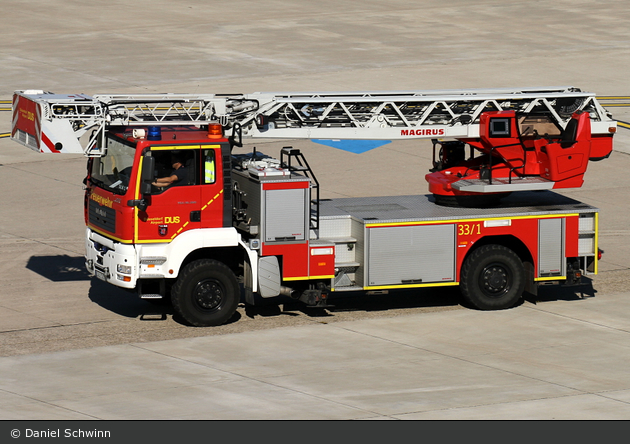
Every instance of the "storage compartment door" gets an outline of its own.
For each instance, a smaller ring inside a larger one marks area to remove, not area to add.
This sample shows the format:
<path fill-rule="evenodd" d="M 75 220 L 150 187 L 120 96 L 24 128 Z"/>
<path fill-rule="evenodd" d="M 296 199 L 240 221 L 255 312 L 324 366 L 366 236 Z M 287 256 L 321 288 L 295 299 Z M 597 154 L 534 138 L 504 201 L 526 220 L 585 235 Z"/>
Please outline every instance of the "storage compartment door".
<path fill-rule="evenodd" d="M 538 277 L 565 276 L 564 241 L 564 219 L 560 218 L 552 219 L 539 219 L 539 240 Z"/>
<path fill-rule="evenodd" d="M 293 241 L 306 240 L 308 231 L 307 218 L 308 189 L 300 188 L 296 189 L 265 190 L 265 212 L 264 227 L 265 233 L 264 242 L 285 241 Z"/>
<path fill-rule="evenodd" d="M 368 271 L 366 286 L 401 285 L 455 281 L 455 225 L 450 223 L 445 225 L 427 225 L 392 227 L 376 227 L 368 229 L 367 267 Z"/>

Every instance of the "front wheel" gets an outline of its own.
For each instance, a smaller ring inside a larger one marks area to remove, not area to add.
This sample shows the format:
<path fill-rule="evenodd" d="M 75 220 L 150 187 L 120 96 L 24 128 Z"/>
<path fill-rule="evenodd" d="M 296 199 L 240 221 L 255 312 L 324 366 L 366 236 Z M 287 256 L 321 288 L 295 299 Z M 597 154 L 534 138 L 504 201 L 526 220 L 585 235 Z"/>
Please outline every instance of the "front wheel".
<path fill-rule="evenodd" d="M 474 251 L 463 263 L 460 278 L 460 287 L 463 297 L 477 308 L 483 310 L 498 310 L 512 307 L 519 301 L 524 290 L 525 280 L 525 273 L 523 264 L 519 257 L 510 249 L 500 245 L 491 244 L 483 246 Z"/>
<path fill-rule="evenodd" d="M 235 312 L 240 300 L 240 288 L 232 270 L 222 263 L 214 260 L 205 259 L 192 262 L 185 266 L 171 290 L 171 298 L 174 309 L 179 314 L 191 325 L 200 327 L 221 325 L 229 320 Z"/>

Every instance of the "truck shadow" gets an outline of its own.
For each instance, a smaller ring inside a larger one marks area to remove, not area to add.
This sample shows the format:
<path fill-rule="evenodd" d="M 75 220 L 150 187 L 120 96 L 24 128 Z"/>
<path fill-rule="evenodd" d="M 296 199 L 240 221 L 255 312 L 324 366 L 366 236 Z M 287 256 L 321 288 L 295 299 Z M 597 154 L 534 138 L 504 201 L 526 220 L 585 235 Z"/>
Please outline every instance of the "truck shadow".
<path fill-rule="evenodd" d="M 369 312 L 384 311 L 411 308 L 429 308 L 450 307 L 460 305 L 460 296 L 457 287 L 437 287 L 433 288 L 416 289 L 393 291 L 387 294 L 378 294 L 362 293 L 355 296 L 351 295 L 334 299 L 331 303 L 335 305 L 335 311 L 355 311 L 359 310 Z"/>
<path fill-rule="evenodd" d="M 331 298 L 329 302 L 332 307 L 326 308 L 309 307 L 300 302 L 287 297 L 280 297 L 267 300 L 258 300 L 256 305 L 244 304 L 244 298 L 241 299 L 241 307 L 226 324 L 237 322 L 243 315 L 251 319 L 261 317 L 298 316 L 303 315 L 313 318 L 330 318 L 341 312 L 383 312 L 402 309 L 441 309 L 459 306 L 470 309 L 474 309 L 462 299 L 458 287 L 437 287 L 418 290 L 408 290 L 394 291 L 387 294 L 371 294 L 359 292 Z M 157 301 L 151 302 L 139 299 L 135 292 L 120 289 L 94 278 L 89 289 L 89 298 L 102 307 L 121 316 L 148 321 L 164 321 L 171 315 L 174 322 L 188 326 L 187 322 L 175 313 L 170 303 Z M 596 292 L 590 279 L 584 278 L 584 283 L 579 286 L 541 286 L 537 296 L 525 292 L 523 299 L 517 306 L 527 302 L 534 304 L 557 301 L 573 301 L 594 297 Z"/>
<path fill-rule="evenodd" d="M 167 310 L 172 310 L 168 305 L 162 306 L 154 305 L 139 298 L 135 292 L 125 290 L 101 281 L 93 277 L 92 279 L 88 295 L 90 300 L 105 309 L 121 316 L 131 318 L 141 318 L 148 315 L 164 315 L 169 314 Z"/>
<path fill-rule="evenodd" d="M 53 282 L 85 281 L 91 279 L 85 268 L 84 258 L 81 256 L 56 255 L 54 256 L 31 256 L 26 264 L 26 268 Z"/>
<path fill-rule="evenodd" d="M 534 304 L 557 301 L 574 301 L 594 297 L 597 292 L 594 288 L 592 279 L 583 276 L 581 284 L 573 286 L 555 285 L 542 285 L 539 287 L 537 296 L 526 292 L 523 299 L 528 302 Z"/>
<path fill-rule="evenodd" d="M 91 277 L 85 268 L 85 261 L 84 256 L 56 255 L 49 256 L 31 256 L 26 264 L 26 268 L 53 282 L 68 282 L 91 281 L 88 296 L 90 300 L 107 310 L 127 318 L 139 318 L 145 320 L 165 320 L 167 315 L 172 315 L 173 311 L 169 304 L 158 305 L 139 299 L 134 292 L 129 292 Z M 179 320 L 175 317 L 176 322 L 185 323 L 183 320 Z"/>
<path fill-rule="evenodd" d="M 460 297 L 457 287 L 437 287 L 418 290 L 402 290 L 394 291 L 384 294 L 372 294 L 360 291 L 350 293 L 330 295 L 329 303 L 332 307 L 324 308 L 310 307 L 298 301 L 288 298 L 275 298 L 268 301 L 262 300 L 260 305 L 246 306 L 245 313 L 247 317 L 252 318 L 259 316 L 268 317 L 287 315 L 299 316 L 299 313 L 314 318 L 321 318 L 334 317 L 336 313 L 347 312 L 383 312 L 401 309 L 424 308 L 429 309 L 451 307 L 460 305 Z"/>
<path fill-rule="evenodd" d="M 135 290 L 127 290 L 119 288 L 92 277 L 91 284 L 88 295 L 89 299 L 103 308 L 116 314 L 128 318 L 136 318 L 142 321 L 167 321 L 170 316 L 173 321 L 179 324 L 190 326 L 185 320 L 175 313 L 172 306 L 169 301 L 156 300 L 152 301 L 140 299 Z M 226 324 L 234 323 L 242 316 L 237 311 Z"/>

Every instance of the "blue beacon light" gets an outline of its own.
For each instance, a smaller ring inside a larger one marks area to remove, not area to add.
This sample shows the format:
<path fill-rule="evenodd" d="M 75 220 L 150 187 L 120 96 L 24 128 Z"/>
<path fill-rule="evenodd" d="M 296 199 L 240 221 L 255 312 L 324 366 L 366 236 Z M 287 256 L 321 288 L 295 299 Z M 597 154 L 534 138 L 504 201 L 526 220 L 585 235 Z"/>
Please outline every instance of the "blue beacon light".
<path fill-rule="evenodd" d="M 150 126 L 149 128 L 148 126 L 148 131 L 147 140 L 161 140 L 161 128 L 158 126 Z"/>

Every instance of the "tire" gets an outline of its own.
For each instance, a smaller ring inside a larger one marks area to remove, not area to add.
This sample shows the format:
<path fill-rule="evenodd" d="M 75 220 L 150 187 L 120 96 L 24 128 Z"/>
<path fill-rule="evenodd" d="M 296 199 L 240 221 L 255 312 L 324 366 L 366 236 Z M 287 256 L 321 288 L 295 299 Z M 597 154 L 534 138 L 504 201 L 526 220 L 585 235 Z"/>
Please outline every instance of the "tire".
<path fill-rule="evenodd" d="M 460 289 L 464 298 L 476 308 L 482 310 L 497 310 L 510 308 L 517 304 L 522 296 L 525 284 L 525 272 L 523 264 L 519 257 L 510 249 L 500 245 L 490 244 L 481 247 L 476 250 L 465 260 L 461 270 L 460 279 Z"/>
<path fill-rule="evenodd" d="M 192 262 L 185 266 L 172 288 L 171 293 L 172 304 L 175 311 L 190 324 L 197 327 L 216 326 L 224 324 L 233 316 L 240 301 L 240 288 L 232 270 L 222 263 L 215 260 L 205 259 Z"/>

